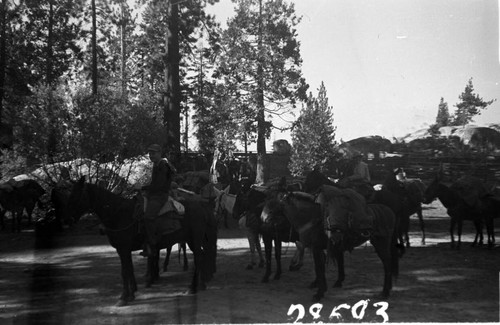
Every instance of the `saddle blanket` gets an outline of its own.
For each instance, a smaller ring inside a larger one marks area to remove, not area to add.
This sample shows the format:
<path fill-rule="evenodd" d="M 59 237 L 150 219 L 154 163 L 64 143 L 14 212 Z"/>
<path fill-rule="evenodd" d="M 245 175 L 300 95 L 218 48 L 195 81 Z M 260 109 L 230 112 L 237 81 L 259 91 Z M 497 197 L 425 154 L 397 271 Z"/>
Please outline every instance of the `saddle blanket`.
<path fill-rule="evenodd" d="M 174 212 L 181 216 L 185 214 L 185 207 L 179 202 L 175 200 L 170 196 L 169 196 L 167 201 L 160 210 L 157 216 L 161 216 L 170 212 Z M 146 211 L 147 203 L 147 199 L 148 198 L 144 197 L 144 212 Z"/>

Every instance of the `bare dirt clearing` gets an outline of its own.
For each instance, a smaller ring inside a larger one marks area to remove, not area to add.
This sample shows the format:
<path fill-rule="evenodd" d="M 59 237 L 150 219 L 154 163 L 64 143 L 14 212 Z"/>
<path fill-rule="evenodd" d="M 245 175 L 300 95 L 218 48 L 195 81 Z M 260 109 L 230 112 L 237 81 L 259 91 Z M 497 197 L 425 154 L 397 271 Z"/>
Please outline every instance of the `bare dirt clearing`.
<path fill-rule="evenodd" d="M 297 272 L 287 271 L 288 264 L 295 250 L 295 246 L 285 246 L 283 260 L 284 272 L 280 280 L 272 280 L 266 284 L 260 282 L 264 269 L 245 270 L 248 260 L 248 244 L 235 222 L 231 220 L 230 229 L 219 229 L 217 272 L 207 290 L 194 295 L 186 294 L 192 271 L 192 256 L 189 251 L 190 270 L 184 273 L 176 251 L 172 257 L 169 271 L 161 274 L 161 281 L 151 288 L 144 288 L 145 259 L 134 253 L 135 270 L 139 286 L 135 301 L 127 307 L 114 307 L 121 292 L 121 280 L 119 260 L 115 251 L 108 245 L 106 237 L 99 235 L 96 227 L 88 229 L 89 223 L 82 222 L 53 239 L 51 248 L 37 248 L 34 231 L 25 231 L 20 234 L 0 233 L 0 324 L 157 324 L 180 323 L 290 323 L 298 319 L 298 310 L 287 316 L 291 305 L 305 307 L 305 315 L 301 322 L 380 322 L 384 320 L 375 303 L 384 301 L 377 297 L 382 288 L 383 272 L 381 263 L 370 244 L 359 247 L 346 256 L 346 280 L 342 289 L 331 288 L 336 277 L 336 266 L 330 261 L 328 265 L 328 278 L 329 290 L 321 303 L 320 318 L 315 320 L 309 311 L 314 291 L 307 288 L 314 277 L 312 255 L 307 250 L 303 268 Z M 427 245 L 421 246 L 418 221 L 412 218 L 411 225 L 412 246 L 400 262 L 400 275 L 395 284 L 385 312 L 391 322 L 499 322 L 499 289 L 500 249 L 496 247 L 490 250 L 485 247 L 471 247 L 474 231 L 471 222 L 465 222 L 462 250 L 450 250 L 448 230 L 449 220 L 440 204 L 434 203 L 424 210 L 427 233 Z M 338 309 L 341 318 L 329 318 L 333 309 L 345 303 L 351 308 Z"/>

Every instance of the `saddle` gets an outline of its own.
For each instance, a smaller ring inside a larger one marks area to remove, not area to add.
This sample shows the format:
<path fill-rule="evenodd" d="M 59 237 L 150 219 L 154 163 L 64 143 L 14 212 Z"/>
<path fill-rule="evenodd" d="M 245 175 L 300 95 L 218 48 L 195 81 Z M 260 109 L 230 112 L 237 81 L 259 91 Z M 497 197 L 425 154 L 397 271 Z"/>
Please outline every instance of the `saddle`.
<path fill-rule="evenodd" d="M 169 196 L 168 199 L 158 213 L 158 214 L 154 220 L 154 223 L 156 230 L 155 232 L 157 236 L 161 237 L 162 235 L 171 233 L 181 229 L 184 216 L 185 212 L 185 208 L 183 204 Z M 143 196 L 142 212 L 144 213 L 146 211 L 147 203 L 147 198 Z"/>
<path fill-rule="evenodd" d="M 173 212 L 179 215 L 179 216 L 183 216 L 185 214 L 185 210 L 184 206 L 180 202 L 173 199 L 173 197 L 169 196 L 167 201 L 166 202 L 160 210 L 157 217 L 162 217 L 166 215 L 171 212 Z M 144 197 L 143 209 L 144 213 L 146 211 L 147 203 L 147 199 L 148 198 Z"/>
<path fill-rule="evenodd" d="M 347 231 L 352 231 L 362 233 L 369 233 L 373 228 L 373 212 L 369 209 L 363 196 L 351 189 L 341 189 L 331 186 L 323 185 L 320 193 L 316 199 L 316 203 L 318 203 L 322 206 L 324 220 L 328 230 Z"/>

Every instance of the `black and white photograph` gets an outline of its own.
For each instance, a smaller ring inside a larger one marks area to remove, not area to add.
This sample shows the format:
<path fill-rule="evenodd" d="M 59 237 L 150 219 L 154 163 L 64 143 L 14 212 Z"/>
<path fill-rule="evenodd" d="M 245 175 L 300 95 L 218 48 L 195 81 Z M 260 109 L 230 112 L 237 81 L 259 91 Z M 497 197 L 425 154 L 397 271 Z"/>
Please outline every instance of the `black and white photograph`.
<path fill-rule="evenodd" d="M 494 237 L 500 230 L 500 0 L 0 0 L 0 324 L 27 325 L 163 324 L 500 323 L 500 246 Z"/>

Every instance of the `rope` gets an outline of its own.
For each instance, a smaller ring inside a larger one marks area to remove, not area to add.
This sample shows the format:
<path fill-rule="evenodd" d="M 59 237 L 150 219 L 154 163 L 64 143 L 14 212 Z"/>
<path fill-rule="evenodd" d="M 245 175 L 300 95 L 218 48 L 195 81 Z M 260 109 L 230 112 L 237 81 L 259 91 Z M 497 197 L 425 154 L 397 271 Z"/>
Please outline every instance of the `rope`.
<path fill-rule="evenodd" d="M 132 223 L 125 227 L 118 229 L 112 229 L 105 226 L 104 227 L 105 231 L 115 232 L 119 232 L 124 231 L 130 228 L 137 222 L 139 221 L 136 219 L 135 218 L 132 222 Z"/>

